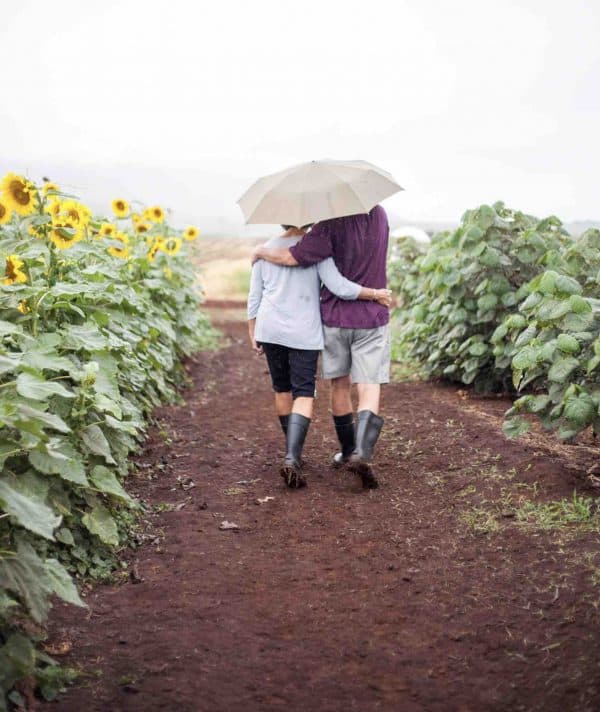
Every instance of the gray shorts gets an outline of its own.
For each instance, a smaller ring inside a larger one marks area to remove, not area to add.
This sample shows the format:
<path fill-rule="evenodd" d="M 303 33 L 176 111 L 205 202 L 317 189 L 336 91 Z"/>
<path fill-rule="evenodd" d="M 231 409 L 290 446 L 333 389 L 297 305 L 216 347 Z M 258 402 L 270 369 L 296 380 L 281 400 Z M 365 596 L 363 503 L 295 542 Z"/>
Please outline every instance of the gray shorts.
<path fill-rule="evenodd" d="M 388 383 L 390 376 L 390 330 L 389 325 L 368 329 L 355 329 L 324 326 L 324 349 L 322 355 L 322 364 L 323 378 L 330 379 L 350 375 L 353 383 L 372 384 Z"/>

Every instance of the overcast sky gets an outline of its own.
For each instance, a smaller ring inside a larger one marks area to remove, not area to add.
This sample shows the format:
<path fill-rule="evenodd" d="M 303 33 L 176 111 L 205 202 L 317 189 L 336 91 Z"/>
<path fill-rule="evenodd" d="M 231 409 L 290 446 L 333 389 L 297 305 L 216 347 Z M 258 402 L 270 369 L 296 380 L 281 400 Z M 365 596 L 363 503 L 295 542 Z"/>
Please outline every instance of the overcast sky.
<path fill-rule="evenodd" d="M 326 157 L 369 160 L 390 171 L 407 190 L 384 204 L 402 220 L 456 220 L 468 206 L 499 200 L 536 214 L 554 213 L 565 219 L 599 219 L 600 123 L 600 3 L 596 0 L 307 0 L 213 0 L 209 2 L 134 0 L 24 0 L 4 4 L 0 40 L 2 99 L 0 103 L 1 169 L 24 171 L 34 178 L 47 174 L 99 208 L 116 195 L 169 205 L 178 221 L 194 220 L 202 227 L 242 225 L 235 200 L 255 177 L 301 161 Z"/>

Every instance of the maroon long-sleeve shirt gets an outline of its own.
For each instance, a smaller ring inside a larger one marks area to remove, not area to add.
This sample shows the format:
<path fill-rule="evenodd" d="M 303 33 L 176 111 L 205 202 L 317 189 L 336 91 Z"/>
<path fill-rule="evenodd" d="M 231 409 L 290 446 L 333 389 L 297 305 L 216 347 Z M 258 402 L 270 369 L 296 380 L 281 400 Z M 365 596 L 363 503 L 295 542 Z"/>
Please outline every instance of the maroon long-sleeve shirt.
<path fill-rule="evenodd" d="M 367 214 L 356 215 L 322 221 L 314 226 L 300 242 L 290 248 L 290 252 L 301 267 L 313 265 L 331 256 L 343 276 L 366 287 L 380 289 L 387 287 L 386 269 L 389 229 L 387 216 L 382 206 L 377 205 Z M 388 324 L 389 312 L 387 308 L 370 301 L 345 301 L 332 294 L 325 286 L 321 289 L 321 313 L 323 322 L 326 326 L 350 328 L 374 328 Z"/>

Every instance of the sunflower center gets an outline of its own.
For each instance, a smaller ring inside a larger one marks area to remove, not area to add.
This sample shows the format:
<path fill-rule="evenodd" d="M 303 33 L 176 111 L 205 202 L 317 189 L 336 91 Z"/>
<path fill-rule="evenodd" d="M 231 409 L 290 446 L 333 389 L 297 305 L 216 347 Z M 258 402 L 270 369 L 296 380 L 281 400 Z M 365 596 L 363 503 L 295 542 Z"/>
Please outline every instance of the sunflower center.
<path fill-rule="evenodd" d="M 123 202 L 121 201 L 117 201 L 116 205 L 119 211 L 120 210 L 124 210 L 125 207 Z"/>
<path fill-rule="evenodd" d="M 31 200 L 31 197 L 29 193 L 26 189 L 23 183 L 19 181 L 12 181 L 9 188 L 16 202 L 17 202 L 21 205 L 25 206 L 29 204 Z"/>
<path fill-rule="evenodd" d="M 7 211 L 5 206 L 0 203 L 0 220 L 5 216 Z"/>
<path fill-rule="evenodd" d="M 13 280 L 15 280 L 17 276 L 15 264 L 10 260 L 7 260 L 6 265 L 6 269 L 5 273 L 7 278 Z"/>

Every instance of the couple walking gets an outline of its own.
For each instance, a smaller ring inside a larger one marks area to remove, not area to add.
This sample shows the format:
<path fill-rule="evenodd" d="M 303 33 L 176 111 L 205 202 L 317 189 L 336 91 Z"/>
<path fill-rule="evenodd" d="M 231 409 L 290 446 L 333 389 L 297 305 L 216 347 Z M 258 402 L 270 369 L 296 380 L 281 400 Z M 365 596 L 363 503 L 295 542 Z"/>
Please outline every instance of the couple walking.
<path fill-rule="evenodd" d="M 381 384 L 389 382 L 390 358 L 389 310 L 392 293 L 386 289 L 386 264 L 389 229 L 386 213 L 379 204 L 368 212 L 325 220 L 299 228 L 283 224 L 284 233 L 255 250 L 248 302 L 248 317 L 250 341 L 255 351 L 266 356 L 275 395 L 275 406 L 286 440 L 286 455 L 280 472 L 287 485 L 293 489 L 307 484 L 302 469 L 302 451 L 312 417 L 318 356 L 322 352 L 322 376 L 331 381 L 331 411 L 341 450 L 332 458 L 335 466 L 345 465 L 360 477 L 364 488 L 376 488 L 378 483 L 371 464 L 374 449 L 384 422 L 379 413 Z M 358 393 L 358 411 L 355 421 L 351 399 L 351 386 L 354 382 Z"/>

